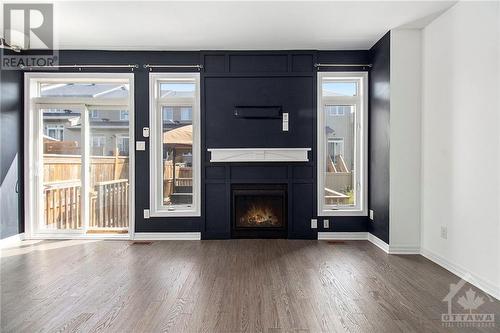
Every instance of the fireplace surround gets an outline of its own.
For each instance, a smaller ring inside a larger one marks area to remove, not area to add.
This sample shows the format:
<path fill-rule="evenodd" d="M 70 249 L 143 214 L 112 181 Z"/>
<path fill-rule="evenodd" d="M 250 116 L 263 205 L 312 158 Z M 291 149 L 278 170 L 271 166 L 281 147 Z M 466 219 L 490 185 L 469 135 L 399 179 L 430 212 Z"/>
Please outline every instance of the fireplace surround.
<path fill-rule="evenodd" d="M 233 184 L 231 191 L 231 205 L 232 211 L 231 234 L 232 238 L 287 238 L 287 185 L 283 184 Z"/>

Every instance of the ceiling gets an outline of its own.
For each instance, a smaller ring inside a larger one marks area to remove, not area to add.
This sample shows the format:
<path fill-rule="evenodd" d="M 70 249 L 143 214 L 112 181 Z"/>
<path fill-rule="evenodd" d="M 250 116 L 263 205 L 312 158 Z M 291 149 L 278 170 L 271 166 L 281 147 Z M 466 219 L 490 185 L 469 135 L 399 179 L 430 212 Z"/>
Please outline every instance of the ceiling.
<path fill-rule="evenodd" d="M 72 1 L 68 2 L 56 2 L 54 6 L 55 42 L 56 48 L 65 49 L 140 50 L 222 50 L 313 49 L 333 50 L 352 49 L 368 49 L 390 29 L 401 27 L 422 27 L 432 19 L 453 5 L 452 1 L 382 2 L 378 1 L 315 2 L 281 1 L 276 2 L 252 1 L 213 2 L 209 1 L 197 2 L 186 1 L 176 2 L 167 1 L 159 2 L 130 1 L 126 2 L 91 2 Z"/>

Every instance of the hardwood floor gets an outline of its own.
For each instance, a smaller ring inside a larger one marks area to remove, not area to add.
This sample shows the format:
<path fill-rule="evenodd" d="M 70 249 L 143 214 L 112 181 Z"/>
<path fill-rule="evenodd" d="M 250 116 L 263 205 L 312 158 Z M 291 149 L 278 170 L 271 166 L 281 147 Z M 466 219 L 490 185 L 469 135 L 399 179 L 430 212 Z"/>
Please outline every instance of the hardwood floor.
<path fill-rule="evenodd" d="M 388 255 L 370 243 L 363 241 L 339 242 L 288 240 L 165 241 L 156 241 L 150 244 L 133 244 L 127 241 L 31 241 L 2 250 L 1 275 L 1 332 L 280 332 L 472 332 L 477 328 L 444 328 L 441 323 L 441 314 L 447 312 L 447 304 L 441 301 L 448 292 L 450 283 L 456 283 L 459 278 L 421 256 L 407 256 Z M 463 287 L 463 293 L 471 287 L 485 302 L 476 312 L 495 314 L 496 328 L 479 328 L 483 331 L 500 331 L 500 304 L 468 284 Z M 456 303 L 452 312 L 464 312 Z"/>

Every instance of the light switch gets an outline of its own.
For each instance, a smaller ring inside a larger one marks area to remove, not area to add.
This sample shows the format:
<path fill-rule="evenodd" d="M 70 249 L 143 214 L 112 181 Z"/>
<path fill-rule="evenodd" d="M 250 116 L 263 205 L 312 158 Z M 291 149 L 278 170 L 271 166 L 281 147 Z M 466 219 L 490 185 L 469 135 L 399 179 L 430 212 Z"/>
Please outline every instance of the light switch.
<path fill-rule="evenodd" d="M 143 127 L 143 136 L 144 138 L 148 138 L 150 134 L 150 132 L 149 127 Z"/>
<path fill-rule="evenodd" d="M 289 114 L 287 113 L 283 113 L 282 118 L 282 131 L 288 131 L 289 129 Z"/>
<path fill-rule="evenodd" d="M 311 219 L 311 227 L 312 229 L 316 229 L 317 227 L 317 219 Z"/>
<path fill-rule="evenodd" d="M 145 145 L 145 141 L 136 141 L 136 151 L 145 151 L 146 147 Z"/>
<path fill-rule="evenodd" d="M 148 209 L 144 209 L 143 213 L 144 219 L 149 219 L 150 217 L 150 210 Z"/>
<path fill-rule="evenodd" d="M 324 219 L 323 222 L 323 227 L 326 229 L 330 228 L 329 227 L 329 221 L 328 219 Z"/>

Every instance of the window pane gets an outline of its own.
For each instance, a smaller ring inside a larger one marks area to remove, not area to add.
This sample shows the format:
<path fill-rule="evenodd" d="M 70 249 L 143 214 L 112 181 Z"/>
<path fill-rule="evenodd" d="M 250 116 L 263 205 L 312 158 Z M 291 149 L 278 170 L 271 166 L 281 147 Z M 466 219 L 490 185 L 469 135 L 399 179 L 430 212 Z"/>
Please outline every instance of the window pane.
<path fill-rule="evenodd" d="M 355 174 L 354 154 L 355 150 L 355 114 L 356 110 L 354 105 L 326 105 L 324 109 L 325 115 L 325 127 L 324 131 L 326 147 L 326 153 L 325 194 L 325 204 L 343 207 L 348 207 L 355 206 L 356 202 L 356 196 L 354 176 Z"/>
<path fill-rule="evenodd" d="M 190 124 L 172 124 L 169 126 L 164 126 L 162 135 L 163 141 L 163 205 L 181 205 L 192 204 L 192 145 L 193 141 L 192 132 L 192 125 L 190 121 Z"/>
<path fill-rule="evenodd" d="M 83 225 L 81 213 L 82 204 L 81 161 L 81 113 L 77 110 L 62 107 L 58 109 L 42 109 L 42 123 L 43 137 L 42 141 L 43 149 L 43 212 L 44 218 L 40 225 L 41 229 L 81 229 Z"/>
<path fill-rule="evenodd" d="M 128 84 L 102 83 L 41 83 L 40 86 L 41 92 L 40 97 L 73 97 L 96 98 L 124 98 L 129 96 L 129 89 Z"/>
<path fill-rule="evenodd" d="M 116 232 L 124 232 L 128 229 L 129 190 L 129 149 L 128 145 L 129 121 L 122 119 L 123 110 L 108 110 L 99 110 L 99 119 L 90 119 L 89 126 L 90 142 L 90 186 L 89 229 L 99 231 L 112 230 Z"/>
<path fill-rule="evenodd" d="M 160 83 L 160 94 L 161 98 L 174 97 L 189 97 L 194 98 L 195 92 L 195 83 L 189 82 L 168 82 Z"/>
<path fill-rule="evenodd" d="M 322 83 L 322 93 L 324 97 L 329 97 L 350 96 L 357 96 L 357 82 L 329 82 L 327 81 Z"/>

